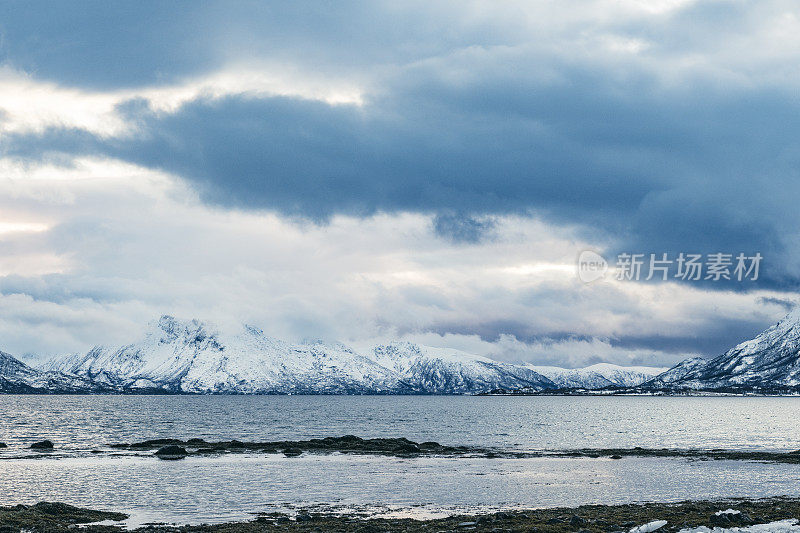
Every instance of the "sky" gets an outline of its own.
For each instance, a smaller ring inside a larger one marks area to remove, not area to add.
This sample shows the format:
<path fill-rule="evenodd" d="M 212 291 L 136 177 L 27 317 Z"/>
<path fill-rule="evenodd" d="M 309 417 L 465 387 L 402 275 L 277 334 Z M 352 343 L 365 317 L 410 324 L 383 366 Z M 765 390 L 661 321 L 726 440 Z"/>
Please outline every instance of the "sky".
<path fill-rule="evenodd" d="M 717 355 L 775 323 L 797 303 L 800 278 L 800 13 L 792 1 L 603 0 L 403 2 L 90 1 L 73 3 L 10 0 L 0 5 L 0 349 L 29 360 L 87 350 L 95 344 L 129 344 L 160 314 L 207 320 L 224 329 L 248 322 L 285 341 L 341 341 L 360 348 L 393 339 L 454 348 L 507 361 L 577 367 L 599 362 L 668 366 L 688 357 Z M 618 279 L 621 254 L 677 258 L 681 254 L 762 256 L 757 279 L 665 279 Z M 606 276 L 587 283 L 578 274 L 578 256 L 589 249 L 610 263 Z"/>

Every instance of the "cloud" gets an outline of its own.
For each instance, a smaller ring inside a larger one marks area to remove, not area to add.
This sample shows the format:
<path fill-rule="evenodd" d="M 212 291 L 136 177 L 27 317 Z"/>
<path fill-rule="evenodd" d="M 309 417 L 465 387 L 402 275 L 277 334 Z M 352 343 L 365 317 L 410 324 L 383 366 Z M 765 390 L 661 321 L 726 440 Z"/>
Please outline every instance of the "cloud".
<path fill-rule="evenodd" d="M 494 215 L 535 213 L 558 223 L 578 224 L 614 252 L 761 252 L 765 259 L 761 282 L 766 286 L 796 286 L 800 272 L 793 262 L 797 249 L 790 239 L 800 232 L 796 218 L 789 215 L 799 194 L 794 146 L 800 132 L 789 123 L 777 134 L 772 125 L 799 111 L 790 94 L 771 88 L 756 88 L 719 95 L 713 86 L 698 86 L 688 100 L 684 89 L 670 91 L 640 73 L 638 79 L 620 86 L 590 66 L 561 72 L 570 79 L 554 84 L 528 80 L 487 79 L 488 75 L 452 85 L 440 72 L 415 73 L 416 81 L 368 100 L 363 106 L 331 104 L 299 98 L 236 96 L 188 101 L 174 113 L 153 111 L 145 102 L 130 102 L 121 110 L 129 123 L 136 125 L 135 134 L 105 139 L 79 129 L 51 129 L 42 134 L 10 135 L 1 143 L 7 156 L 57 161 L 79 156 L 113 157 L 176 175 L 192 183 L 206 202 L 230 208 L 266 209 L 323 223 L 338 214 L 358 216 L 408 211 L 439 214 L 437 229 L 455 229 L 452 212 L 466 221 Z M 486 58 L 473 68 L 488 68 Z"/>
<path fill-rule="evenodd" d="M 113 6 L 101 1 L 90 1 L 77 6 L 41 1 L 12 1 L 4 4 L 0 13 L 2 40 L 1 51 L 7 63 L 45 79 L 65 84 L 106 88 L 155 82 L 198 71 L 214 64 L 214 58 L 209 57 L 208 33 L 200 31 L 207 24 L 188 13 L 185 6 L 171 5 L 156 1 L 146 1 L 133 4 Z"/>
<path fill-rule="evenodd" d="M 478 219 L 460 214 L 450 213 L 440 213 L 435 216 L 433 223 L 434 230 L 436 234 L 454 242 L 467 243 L 475 244 L 486 238 L 495 225 L 493 220 L 489 219 Z"/>
<path fill-rule="evenodd" d="M 286 66 L 301 65 L 303 69 L 327 73 L 342 72 L 355 77 L 364 69 L 393 63 L 400 64 L 465 46 L 505 39 L 502 20 L 482 19 L 487 8 L 456 3 L 434 6 L 419 1 L 403 5 L 382 1 L 366 3 L 354 1 L 270 4 L 245 0 L 212 0 L 187 6 L 150 0 L 114 6 L 98 0 L 90 0 L 77 7 L 44 1 L 10 1 L 0 7 L 0 52 L 6 62 L 41 79 L 75 87 L 106 90 L 164 84 L 207 73 L 232 64 L 258 64 L 266 59 Z M 440 26 L 444 22 L 454 31 L 443 33 Z"/>
<path fill-rule="evenodd" d="M 165 3 L 65 6 L 12 1 L 0 8 L 0 48 L 5 64 L 0 74 L 0 208 L 6 224 L 40 224 L 44 231 L 1 235 L 0 331 L 16 350 L 58 351 L 94 342 L 90 321 L 100 321 L 110 340 L 163 312 L 218 320 L 246 319 L 281 337 L 446 339 L 500 357 L 578 364 L 599 359 L 669 363 L 687 354 L 713 355 L 778 318 L 800 280 L 799 140 L 796 67 L 800 23 L 788 3 L 626 2 L 595 0 L 573 10 L 558 3 L 510 2 L 504 10 L 482 2 L 450 4 L 336 3 L 271 5 L 246 2 L 205 2 L 188 8 Z M 588 247 L 603 253 L 760 252 L 764 257 L 761 280 L 752 284 L 578 283 L 573 272 L 576 255 Z"/>
<path fill-rule="evenodd" d="M 574 263 L 577 252 L 588 245 L 572 230 L 525 216 L 499 216 L 493 219 L 492 238 L 469 244 L 442 239 L 430 231 L 434 217 L 416 214 L 376 215 L 368 218 L 336 215 L 326 225 L 298 224 L 270 213 L 208 207 L 184 183 L 146 169 L 109 163 L 89 167 L 96 177 L 82 180 L 38 177 L 10 197 L 10 183 L 0 183 L 0 213 L 13 206 L 18 220 L 49 220 L 46 231 L 5 233 L 0 249 L 14 259 L 0 277 L 0 330 L 5 351 L 45 355 L 84 351 L 95 343 L 126 343 L 149 321 L 163 313 L 209 320 L 225 326 L 242 321 L 262 327 L 268 334 L 289 340 L 317 338 L 357 344 L 401 339 L 460 348 L 508 360 L 580 366 L 601 359 L 621 363 L 670 364 L 688 355 L 713 355 L 763 328 L 783 314 L 785 293 L 761 290 L 753 293 L 711 292 L 694 286 L 626 283 L 610 279 L 586 285 L 577 280 Z M 41 272 L 43 253 L 59 261 L 57 269 Z M 55 190 L 58 201 L 40 194 L 40 190 Z M 104 168 L 111 177 L 98 177 Z"/>

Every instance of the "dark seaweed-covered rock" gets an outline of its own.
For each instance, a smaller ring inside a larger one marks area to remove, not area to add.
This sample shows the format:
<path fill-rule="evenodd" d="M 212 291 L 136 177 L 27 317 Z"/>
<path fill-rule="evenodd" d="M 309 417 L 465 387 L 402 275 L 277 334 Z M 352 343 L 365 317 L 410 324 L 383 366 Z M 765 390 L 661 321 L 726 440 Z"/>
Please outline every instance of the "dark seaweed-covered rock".
<path fill-rule="evenodd" d="M 45 440 L 31 444 L 30 448 L 32 449 L 41 450 L 51 450 L 55 447 L 54 446 L 52 442 L 48 440 Z"/>
<path fill-rule="evenodd" d="M 127 515 L 120 513 L 89 510 L 71 506 L 64 503 L 40 502 L 34 505 L 18 505 L 11 507 L 0 507 L 0 526 L 5 531 L 18 532 L 22 530 L 46 532 L 59 531 L 74 531 L 74 524 L 87 524 L 104 520 L 120 521 L 126 519 Z"/>
<path fill-rule="evenodd" d="M 739 512 L 730 513 L 726 512 L 722 512 L 720 513 L 716 513 L 710 517 L 709 521 L 713 526 L 727 527 L 731 527 L 744 525 L 748 525 L 752 523 L 752 519 L 747 513 Z"/>
<path fill-rule="evenodd" d="M 719 515 L 715 514 L 710 517 L 709 521 L 712 525 L 725 527 L 731 525 L 730 515 L 724 514 Z"/>
<path fill-rule="evenodd" d="M 168 445 L 161 448 L 155 452 L 155 455 L 162 459 L 172 460 L 185 458 L 188 454 L 185 448 L 175 445 Z"/>
<path fill-rule="evenodd" d="M 575 515 L 571 517 L 570 521 L 570 525 L 575 526 L 581 526 L 583 525 L 587 522 L 582 518 L 579 516 Z"/>
<path fill-rule="evenodd" d="M 399 454 L 417 454 L 421 452 L 421 448 L 412 443 L 404 443 L 392 449 L 393 452 Z"/>
<path fill-rule="evenodd" d="M 565 457 L 586 457 L 590 458 L 607 457 L 614 459 L 619 459 L 625 457 L 678 457 L 701 460 L 737 460 L 796 464 L 800 464 L 800 455 L 793 452 L 749 450 L 700 449 L 652 448 L 633 447 L 635 448 L 605 448 L 550 451 L 544 453 L 548 456 Z"/>
<path fill-rule="evenodd" d="M 429 533 L 449 531 L 474 531 L 478 533 L 506 532 L 573 533 L 579 532 L 594 533 L 627 531 L 636 526 L 658 520 L 666 520 L 668 525 L 658 531 L 675 532 L 681 529 L 702 526 L 713 526 L 713 521 L 726 520 L 730 528 L 736 523 L 754 523 L 761 524 L 800 516 L 800 498 L 770 498 L 755 500 L 728 500 L 610 505 L 587 505 L 575 508 L 530 509 L 523 512 L 509 510 L 487 515 L 457 515 L 441 518 L 427 519 L 362 517 L 357 515 L 329 515 L 300 510 L 292 521 L 283 513 L 262 514 L 251 522 L 220 524 L 197 526 L 159 526 L 137 530 L 141 533 L 263 533 L 269 531 L 284 531 L 288 533 L 328 532 L 333 533 Z M 14 533 L 24 530 L 40 533 L 75 533 L 75 524 L 86 524 L 106 519 L 121 520 L 125 516 L 80 509 L 61 504 L 43 503 L 31 506 L 0 507 L 0 526 Z M 88 525 L 79 529 L 87 533 L 125 533 L 121 526 Z M 717 514 L 718 510 L 731 508 L 742 512 Z M 727 518 L 713 518 L 724 514 Z"/>
<path fill-rule="evenodd" d="M 167 446 L 168 445 L 182 445 L 186 443 L 178 439 L 168 438 L 163 439 L 154 439 L 127 445 L 128 448 L 135 449 L 149 449 Z"/>
<path fill-rule="evenodd" d="M 303 451 L 302 449 L 295 447 L 288 447 L 282 450 L 283 454 L 287 457 L 296 457 L 302 455 Z"/>
<path fill-rule="evenodd" d="M 456 447 L 446 446 L 430 441 L 418 444 L 405 438 L 382 438 L 364 439 L 354 435 L 346 435 L 339 437 L 328 437 L 297 441 L 249 442 L 235 440 L 216 442 L 208 442 L 202 439 L 192 439 L 185 441 L 169 438 L 149 440 L 130 444 L 111 444 L 110 447 L 117 449 L 140 450 L 156 450 L 162 447 L 172 445 L 188 448 L 188 454 L 231 453 L 275 453 L 289 449 L 293 450 L 298 449 L 302 452 L 319 453 L 333 453 L 374 454 L 394 456 L 425 455 L 443 455 L 456 456 L 470 453 L 483 455 L 494 453 L 487 449 L 471 447 Z"/>

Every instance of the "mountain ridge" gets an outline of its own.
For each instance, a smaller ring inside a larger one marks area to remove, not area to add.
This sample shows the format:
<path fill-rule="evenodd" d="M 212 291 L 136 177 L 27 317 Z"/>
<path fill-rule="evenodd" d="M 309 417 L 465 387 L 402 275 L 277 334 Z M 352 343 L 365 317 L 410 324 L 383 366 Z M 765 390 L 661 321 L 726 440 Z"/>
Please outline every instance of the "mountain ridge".
<path fill-rule="evenodd" d="M 518 391 L 534 393 L 583 390 L 640 393 L 742 392 L 800 393 L 800 309 L 794 310 L 764 332 L 712 359 L 689 358 L 668 369 L 649 367 L 623 367 L 605 362 L 578 369 L 507 363 L 453 349 L 430 347 L 402 341 L 386 343 L 360 353 L 343 344 L 320 342 L 294 344 L 266 336 L 261 329 L 245 324 L 236 333 L 222 333 L 212 325 L 195 319 L 183 322 L 167 314 L 151 323 L 143 338 L 121 346 L 95 346 L 86 353 L 61 356 L 34 368 L 0 351 L 0 392 L 84 392 L 240 394 L 477 394 L 495 391 Z"/>
<path fill-rule="evenodd" d="M 609 363 L 599 363 L 582 368 L 570 369 L 551 366 L 529 365 L 525 366 L 543 375 L 552 381 L 561 389 L 585 389 L 594 390 L 608 388 L 626 388 L 638 386 L 668 370 L 668 368 L 637 366 L 626 367 Z"/>
<path fill-rule="evenodd" d="M 56 393 L 92 393 L 107 392 L 105 388 L 85 378 L 56 371 L 43 371 L 31 367 L 7 353 L 0 351 L 0 392 L 19 393 Z"/>
<path fill-rule="evenodd" d="M 150 324 L 143 338 L 122 346 L 95 346 L 85 354 L 74 354 L 56 358 L 42 365 L 40 369 L 78 376 L 114 389 L 131 390 L 149 388 L 178 393 L 313 394 L 471 394 L 499 387 L 531 387 L 539 391 L 556 387 L 548 379 L 526 368 L 454 350 L 440 349 L 400 342 L 377 346 L 367 353 L 361 354 L 340 343 L 293 344 L 266 336 L 260 329 L 245 324 L 235 333 L 221 332 L 212 325 L 196 320 L 180 321 L 168 314 Z"/>
<path fill-rule="evenodd" d="M 752 339 L 742 342 L 720 355 L 709 360 L 698 358 L 684 360 L 667 371 L 642 385 L 642 390 L 707 391 L 800 391 L 800 307 L 790 312 L 775 324 Z"/>
<path fill-rule="evenodd" d="M 64 391 L 138 393 L 257 394 L 476 394 L 498 389 L 556 390 L 561 386 L 527 366 L 503 362 L 453 349 L 432 347 L 401 341 L 382 344 L 360 353 L 341 343 L 316 342 L 295 344 L 266 336 L 261 329 L 243 323 L 237 332 L 222 332 L 213 325 L 196 319 L 181 321 L 170 315 L 164 315 L 149 324 L 143 336 L 134 342 L 116 346 L 97 345 L 86 352 L 55 357 L 34 369 L 21 362 L 8 363 L 9 373 L 17 377 L 7 382 L 21 386 L 28 383 L 47 390 L 42 384 L 45 377 L 72 385 L 63 387 Z M 17 390 L 8 385 L 0 390 Z"/>

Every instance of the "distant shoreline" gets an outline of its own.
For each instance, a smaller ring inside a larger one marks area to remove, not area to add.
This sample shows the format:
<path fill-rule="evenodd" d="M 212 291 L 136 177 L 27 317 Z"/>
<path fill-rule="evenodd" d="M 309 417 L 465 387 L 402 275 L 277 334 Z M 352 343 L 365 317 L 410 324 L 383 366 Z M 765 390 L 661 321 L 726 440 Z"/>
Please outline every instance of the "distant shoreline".
<path fill-rule="evenodd" d="M 513 390 L 505 391 L 496 390 L 482 393 L 476 393 L 475 396 L 591 396 L 595 397 L 604 396 L 659 397 L 659 396 L 676 397 L 793 397 L 800 396 L 800 389 L 777 389 L 773 390 L 757 389 L 736 389 L 732 388 L 685 390 L 659 389 L 648 390 L 636 387 L 623 389 L 564 389 L 540 391 Z"/>
<path fill-rule="evenodd" d="M 307 393 L 262 392 L 256 393 L 222 392 L 199 392 L 169 391 L 158 389 L 137 390 L 133 389 L 108 391 L 83 392 L 44 390 L 26 390 L 22 391 L 4 390 L 0 391 L 0 396 L 160 396 L 174 396 L 213 397 L 236 396 L 247 397 L 270 396 L 303 396 L 376 397 L 532 397 L 670 397 L 800 397 L 800 391 L 769 392 L 765 391 L 743 391 L 739 392 L 710 390 L 684 391 L 571 390 L 524 392 L 509 391 L 505 392 L 451 393 L 422 393 L 374 392 L 352 393 L 321 392 Z"/>

